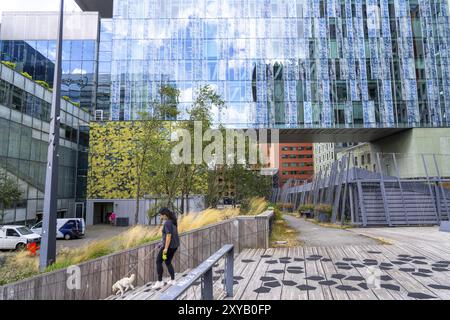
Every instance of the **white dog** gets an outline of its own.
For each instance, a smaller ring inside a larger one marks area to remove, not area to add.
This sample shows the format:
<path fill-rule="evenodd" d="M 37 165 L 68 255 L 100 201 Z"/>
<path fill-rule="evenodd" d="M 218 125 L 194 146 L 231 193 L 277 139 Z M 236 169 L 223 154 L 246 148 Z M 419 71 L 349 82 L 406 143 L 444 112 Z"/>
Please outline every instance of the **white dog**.
<path fill-rule="evenodd" d="M 135 280 L 135 274 L 133 274 L 128 278 L 126 277 L 116 282 L 112 287 L 113 293 L 115 293 L 117 295 L 120 293 L 122 297 L 122 295 L 131 288 L 131 290 L 134 290 L 134 288 L 133 284 Z"/>

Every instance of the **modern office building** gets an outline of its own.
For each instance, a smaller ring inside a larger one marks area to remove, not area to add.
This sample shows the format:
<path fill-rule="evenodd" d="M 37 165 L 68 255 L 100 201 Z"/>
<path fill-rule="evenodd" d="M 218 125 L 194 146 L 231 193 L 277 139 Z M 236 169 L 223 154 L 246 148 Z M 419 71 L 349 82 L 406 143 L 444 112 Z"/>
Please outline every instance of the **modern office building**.
<path fill-rule="evenodd" d="M 96 113 L 97 120 L 131 120 L 139 118 L 139 111 L 150 108 L 161 84 L 172 84 L 181 91 L 180 104 L 181 118 L 194 99 L 196 89 L 203 84 L 211 84 L 224 97 L 228 107 L 222 114 L 215 113 L 216 120 L 235 127 L 260 126 L 286 128 L 376 128 L 380 129 L 448 126 L 450 122 L 450 83 L 449 48 L 450 36 L 448 3 L 444 0 L 405 1 L 401 0 L 329 0 L 325 1 L 305 0 L 288 1 L 276 0 L 204 0 L 196 1 L 118 0 L 94 1 L 77 0 L 80 7 L 87 12 L 66 14 L 63 93 L 69 98 Z M 2 25 L 2 60 L 11 61 L 34 78 L 51 83 L 56 14 L 4 13 Z"/>
<path fill-rule="evenodd" d="M 78 0 L 81 9 L 98 12 L 107 19 L 102 20 L 100 53 L 105 84 L 110 80 L 110 86 L 102 96 L 99 107 L 110 120 L 129 120 L 137 118 L 138 111 L 149 107 L 148 102 L 155 98 L 158 86 L 162 83 L 171 83 L 181 90 L 181 109 L 188 108 L 196 88 L 205 83 L 211 83 L 225 99 L 228 106 L 227 112 L 216 117 L 227 124 L 244 127 L 254 125 L 288 128 L 350 128 L 435 127 L 448 126 L 450 122 L 449 19 L 447 0 L 421 0 L 415 1 L 393 0 L 298 0 L 294 1 L 218 0 L 183 1 L 129 0 L 92 1 Z"/>
<path fill-rule="evenodd" d="M 55 65 L 58 12 L 3 12 L 2 21 L 2 27 L 0 31 L 0 60 L 14 63 L 16 71 L 25 74 L 35 80 L 52 89 Z M 99 26 L 99 18 L 98 13 L 65 13 L 64 36 L 62 55 L 62 79 L 61 96 L 86 110 L 93 112 L 95 108 L 97 73 L 97 65 Z"/>
<path fill-rule="evenodd" d="M 0 209 L 0 223 L 31 223 L 42 215 L 47 156 L 50 127 L 50 113 L 52 97 L 52 92 L 2 63 L 0 67 L 0 171 L 17 180 L 23 193 L 23 199 L 9 208 Z M 61 104 L 61 117 L 59 161 L 58 206 L 58 217 L 70 217 L 83 215 L 86 196 L 86 192 L 89 113 L 74 104 L 62 99 Z"/>

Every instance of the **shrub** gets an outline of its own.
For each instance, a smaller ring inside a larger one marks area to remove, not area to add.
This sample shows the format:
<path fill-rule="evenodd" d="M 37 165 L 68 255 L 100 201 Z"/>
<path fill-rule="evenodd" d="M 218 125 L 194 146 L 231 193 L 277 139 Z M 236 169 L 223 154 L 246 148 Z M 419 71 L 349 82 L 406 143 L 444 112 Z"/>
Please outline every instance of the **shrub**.
<path fill-rule="evenodd" d="M 313 204 L 303 204 L 305 205 L 301 205 L 298 209 L 299 212 L 307 212 L 314 211 L 315 207 Z"/>
<path fill-rule="evenodd" d="M 2 64 L 14 70 L 16 69 L 16 63 L 11 62 L 7 61 L 1 61 Z"/>
<path fill-rule="evenodd" d="M 42 86 L 48 90 L 52 91 L 52 89 L 51 89 L 49 84 L 46 81 L 38 80 L 36 81 L 34 81 L 38 84 Z"/>
<path fill-rule="evenodd" d="M 247 207 L 245 208 L 241 208 L 241 214 L 254 215 L 258 215 L 262 213 L 268 209 L 268 204 L 265 198 L 260 197 L 262 198 L 255 197 L 250 199 Z"/>
<path fill-rule="evenodd" d="M 318 204 L 314 206 L 314 209 L 315 213 L 324 213 L 330 215 L 332 214 L 332 207 L 331 205 L 323 204 Z"/>
<path fill-rule="evenodd" d="M 32 76 L 26 72 L 22 72 L 21 74 L 25 77 L 31 80 L 32 80 Z"/>
<path fill-rule="evenodd" d="M 275 221 L 278 221 L 283 220 L 283 215 L 281 211 L 278 207 L 275 207 L 274 210 L 274 217 Z"/>
<path fill-rule="evenodd" d="M 62 96 L 62 98 L 66 101 L 70 102 L 70 98 L 67 96 Z"/>

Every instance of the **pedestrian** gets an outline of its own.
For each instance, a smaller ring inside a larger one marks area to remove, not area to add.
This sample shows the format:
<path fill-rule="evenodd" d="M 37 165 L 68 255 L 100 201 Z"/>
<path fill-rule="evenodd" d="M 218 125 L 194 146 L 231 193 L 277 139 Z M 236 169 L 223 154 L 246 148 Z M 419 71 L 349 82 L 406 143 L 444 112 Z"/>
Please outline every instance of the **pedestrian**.
<path fill-rule="evenodd" d="M 115 224 L 116 214 L 113 212 L 111 212 L 109 216 L 109 220 L 110 224 L 114 226 Z"/>
<path fill-rule="evenodd" d="M 174 212 L 167 208 L 163 208 L 159 210 L 160 219 L 163 221 L 162 238 L 162 242 L 160 246 L 160 250 L 157 256 L 156 261 L 158 280 L 152 288 L 157 289 L 164 287 L 163 276 L 163 262 L 164 262 L 170 275 L 171 280 L 167 283 L 170 285 L 175 285 L 175 274 L 174 269 L 171 263 L 175 253 L 179 247 L 180 243 L 177 227 L 177 218 Z"/>

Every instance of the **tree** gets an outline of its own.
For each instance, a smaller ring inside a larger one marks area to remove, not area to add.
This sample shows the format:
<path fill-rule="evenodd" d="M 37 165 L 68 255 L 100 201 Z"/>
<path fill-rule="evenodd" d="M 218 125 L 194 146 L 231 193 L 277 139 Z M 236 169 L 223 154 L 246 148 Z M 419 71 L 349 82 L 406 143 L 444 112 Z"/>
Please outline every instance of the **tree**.
<path fill-rule="evenodd" d="M 267 199 L 270 195 L 272 191 L 272 177 L 270 176 L 261 175 L 259 171 L 253 170 L 244 165 L 235 164 L 235 165 L 227 167 L 226 178 L 233 183 L 235 187 L 235 202 L 241 204 L 241 208 L 245 211 L 247 209 L 251 199 L 257 197 L 263 197 Z"/>
<path fill-rule="evenodd" d="M 161 177 L 161 173 L 165 176 L 164 191 L 169 193 L 172 198 L 172 185 L 174 181 L 168 181 L 168 176 L 170 169 L 166 166 L 170 159 L 170 152 L 168 152 L 170 134 L 165 120 L 173 120 L 177 118 L 178 114 L 178 99 L 180 94 L 179 90 L 169 85 L 162 85 L 159 90 L 159 100 L 151 103 L 150 112 L 143 112 L 140 114 L 141 118 L 138 138 L 136 142 L 136 153 L 135 157 L 136 163 L 136 201 L 135 224 L 138 224 L 138 220 L 140 208 L 140 200 L 151 185 L 156 186 L 163 185 L 162 180 L 158 181 L 154 181 Z M 141 188 L 144 181 L 146 188 Z"/>
<path fill-rule="evenodd" d="M 201 122 L 202 126 L 201 136 L 203 137 L 205 132 L 211 128 L 213 123 L 212 112 L 215 107 L 219 112 L 225 107 L 225 103 L 221 96 L 210 86 L 206 85 L 199 88 L 196 95 L 196 98 L 191 108 L 188 112 L 189 116 L 189 121 L 185 122 L 182 127 L 188 131 L 193 138 L 194 136 L 195 122 Z M 203 158 L 202 164 L 183 164 L 181 169 L 182 175 L 181 187 L 182 211 L 184 214 L 185 198 L 187 203 L 187 211 L 189 211 L 189 196 L 194 192 L 200 192 L 204 193 L 208 188 L 208 172 L 210 164 L 206 163 Z M 202 144 L 202 151 L 208 143 L 205 140 Z M 191 150 L 194 150 L 194 142 L 192 138 L 192 145 Z M 193 160 L 191 156 L 191 161 Z"/>
<path fill-rule="evenodd" d="M 19 201 L 22 196 L 22 192 L 20 189 L 19 185 L 16 180 L 15 180 L 10 177 L 5 172 L 0 174 L 0 205 L 2 209 L 2 213 L 0 222 L 3 223 L 5 209 L 11 206 L 15 202 Z"/>

